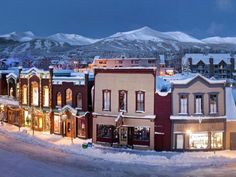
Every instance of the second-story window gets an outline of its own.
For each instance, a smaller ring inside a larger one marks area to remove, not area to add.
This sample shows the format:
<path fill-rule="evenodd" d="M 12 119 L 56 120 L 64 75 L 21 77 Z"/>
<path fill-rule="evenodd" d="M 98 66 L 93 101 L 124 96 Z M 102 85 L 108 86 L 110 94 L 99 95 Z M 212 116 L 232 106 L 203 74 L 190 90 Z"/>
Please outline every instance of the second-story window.
<path fill-rule="evenodd" d="M 180 98 L 180 113 L 183 114 L 187 114 L 188 112 L 188 99 L 187 95 L 181 95 Z"/>
<path fill-rule="evenodd" d="M 109 90 L 103 90 L 103 110 L 106 111 L 111 111 L 111 91 Z"/>
<path fill-rule="evenodd" d="M 141 91 L 136 91 L 136 112 L 144 112 L 145 110 L 145 92 Z"/>
<path fill-rule="evenodd" d="M 39 90 L 38 83 L 37 82 L 33 82 L 32 85 L 32 105 L 38 106 L 39 102 Z"/>
<path fill-rule="evenodd" d="M 72 90 L 70 89 L 66 89 L 66 104 L 72 106 Z"/>
<path fill-rule="evenodd" d="M 77 108 L 82 109 L 82 93 L 78 93 L 77 96 Z"/>
<path fill-rule="evenodd" d="M 49 105 L 49 90 L 48 86 L 45 86 L 43 89 L 43 106 L 48 107 Z"/>
<path fill-rule="evenodd" d="M 119 91 L 119 111 L 127 112 L 127 91 L 121 90 L 123 91 Z"/>
<path fill-rule="evenodd" d="M 22 104 L 27 104 L 28 102 L 28 90 L 26 85 L 24 85 L 23 88 L 23 97 Z"/>
<path fill-rule="evenodd" d="M 198 114 L 202 114 L 203 112 L 203 95 L 195 95 L 195 113 Z"/>
<path fill-rule="evenodd" d="M 62 106 L 62 97 L 61 92 L 58 92 L 57 95 L 57 106 L 60 107 Z"/>
<path fill-rule="evenodd" d="M 217 95 L 213 94 L 215 95 L 210 95 L 209 100 L 210 98 L 209 102 L 210 100 L 210 114 L 216 114 L 217 112 Z"/>

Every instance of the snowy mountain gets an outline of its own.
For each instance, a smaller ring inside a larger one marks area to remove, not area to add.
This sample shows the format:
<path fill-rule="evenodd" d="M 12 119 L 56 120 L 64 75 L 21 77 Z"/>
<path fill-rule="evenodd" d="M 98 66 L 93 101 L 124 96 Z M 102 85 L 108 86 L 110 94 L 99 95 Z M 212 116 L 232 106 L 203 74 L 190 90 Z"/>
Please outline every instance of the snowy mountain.
<path fill-rule="evenodd" d="M 236 44 L 236 37 L 224 37 L 214 36 L 216 37 L 211 37 L 203 39 L 201 40 L 204 42 L 210 44 Z"/>
<path fill-rule="evenodd" d="M 83 36 L 75 34 L 70 34 L 59 33 L 52 35 L 47 38 L 50 39 L 51 39 L 61 43 L 67 43 L 71 45 L 88 45 L 94 43 L 98 41 L 98 39 L 87 38 Z"/>
<path fill-rule="evenodd" d="M 46 37 L 35 36 L 31 31 L 21 33 L 17 32 L 9 33 L 11 34 L 0 35 L 0 57 L 19 56 L 34 56 L 35 58 L 43 56 L 51 57 L 66 56 L 90 59 L 98 55 L 102 57 L 118 57 L 124 54 L 131 57 L 154 57 L 159 53 L 170 53 L 199 52 L 236 52 L 236 37 L 213 37 L 200 40 L 182 32 L 177 31 L 173 32 L 163 32 L 157 31 L 148 27 L 144 27 L 142 28 L 125 32 L 119 32 L 107 37 L 100 39 L 94 39 L 75 34 L 69 34 L 59 33 Z"/>
<path fill-rule="evenodd" d="M 0 35 L 0 38 L 5 38 L 5 39 L 17 41 L 22 42 L 30 41 L 34 39 L 35 37 L 35 35 L 30 31 L 26 31 L 28 32 L 17 33 L 19 32 L 13 32 L 8 34 Z"/>

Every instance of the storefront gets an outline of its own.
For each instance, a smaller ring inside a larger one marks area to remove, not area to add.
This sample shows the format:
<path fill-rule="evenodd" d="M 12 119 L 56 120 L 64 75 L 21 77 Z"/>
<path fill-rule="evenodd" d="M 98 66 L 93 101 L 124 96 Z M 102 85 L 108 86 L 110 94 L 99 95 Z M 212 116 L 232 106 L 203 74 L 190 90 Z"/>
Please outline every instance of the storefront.
<path fill-rule="evenodd" d="M 225 148 L 225 121 L 223 120 L 216 120 L 218 121 L 213 121 L 211 122 L 207 121 L 200 123 L 192 123 L 194 122 L 189 123 L 178 121 L 173 123 L 173 131 L 174 129 L 172 140 L 173 140 L 172 147 L 173 150 L 220 150 Z"/>

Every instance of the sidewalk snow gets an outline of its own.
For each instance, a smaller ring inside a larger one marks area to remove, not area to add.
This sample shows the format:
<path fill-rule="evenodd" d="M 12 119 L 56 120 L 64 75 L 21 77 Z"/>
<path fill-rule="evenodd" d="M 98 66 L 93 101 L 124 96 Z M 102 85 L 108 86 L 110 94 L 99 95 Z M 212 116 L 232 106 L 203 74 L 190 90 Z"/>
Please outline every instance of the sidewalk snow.
<path fill-rule="evenodd" d="M 215 166 L 219 166 L 236 162 L 236 151 L 226 151 L 206 152 L 187 152 L 183 153 L 177 152 L 157 152 L 149 150 L 146 151 L 142 150 L 136 150 L 116 148 L 106 147 L 94 144 L 92 148 L 83 149 L 82 146 L 83 143 L 91 142 L 91 140 L 82 140 L 77 138 L 73 140 L 73 144 L 70 138 L 64 138 L 59 135 L 51 135 L 48 133 L 39 132 L 35 131 L 35 135 L 32 137 L 32 130 L 25 128 L 21 128 L 20 133 L 18 127 L 11 125 L 5 123 L 4 126 L 0 125 L 0 134 L 10 137 L 23 142 L 38 145 L 46 148 L 50 148 L 55 150 L 64 152 L 69 153 L 75 155 L 81 155 L 95 159 L 99 158 L 100 159 L 122 163 L 142 164 L 149 165 L 165 166 L 186 167 L 196 167 Z"/>

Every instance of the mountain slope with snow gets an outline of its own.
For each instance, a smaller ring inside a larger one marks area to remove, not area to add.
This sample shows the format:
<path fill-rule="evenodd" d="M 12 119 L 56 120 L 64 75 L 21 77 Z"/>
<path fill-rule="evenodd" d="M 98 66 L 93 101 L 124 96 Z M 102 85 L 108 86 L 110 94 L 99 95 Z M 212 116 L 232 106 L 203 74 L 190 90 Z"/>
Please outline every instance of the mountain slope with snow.
<path fill-rule="evenodd" d="M 30 31 L 26 31 L 28 32 L 23 32 L 17 33 L 19 32 L 13 32 L 8 34 L 0 35 L 0 38 L 4 38 L 10 40 L 18 41 L 21 42 L 25 42 L 33 40 L 33 39 L 37 37 Z"/>
<path fill-rule="evenodd" d="M 71 45 L 88 45 L 94 43 L 98 41 L 98 39 L 94 39 L 85 37 L 80 35 L 74 34 L 70 34 L 58 33 L 53 35 L 52 35 L 47 38 L 50 39 L 51 39 L 61 43 L 67 43 Z"/>
<path fill-rule="evenodd" d="M 211 37 L 203 39 L 202 40 L 203 42 L 211 44 L 236 44 L 236 37 L 224 37 L 214 36 L 216 37 Z"/>

